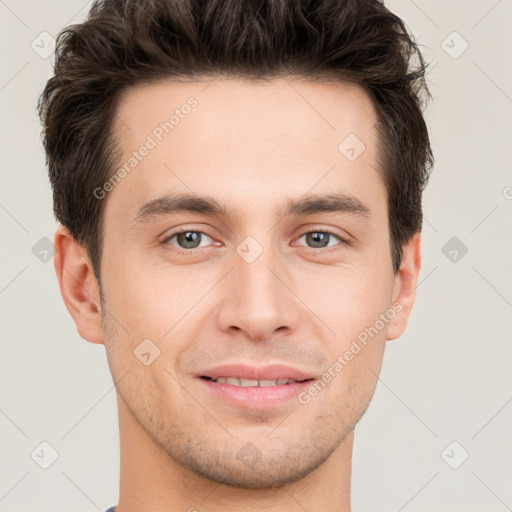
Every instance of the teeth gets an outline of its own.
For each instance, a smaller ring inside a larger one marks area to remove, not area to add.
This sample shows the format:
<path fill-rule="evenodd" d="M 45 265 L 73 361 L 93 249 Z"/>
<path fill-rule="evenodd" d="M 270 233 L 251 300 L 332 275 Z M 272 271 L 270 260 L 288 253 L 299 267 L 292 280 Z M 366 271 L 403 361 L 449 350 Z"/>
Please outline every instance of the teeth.
<path fill-rule="evenodd" d="M 259 387 L 264 387 L 273 386 L 277 385 L 277 381 L 275 380 L 262 380 L 258 382 Z M 286 381 L 288 380 L 286 379 L 285 379 Z"/>
<path fill-rule="evenodd" d="M 252 379 L 245 379 L 241 378 L 240 381 L 240 385 L 245 387 L 254 386 L 258 386 L 258 380 Z"/>
<path fill-rule="evenodd" d="M 233 377 L 220 377 L 212 380 L 221 383 L 225 383 L 237 386 L 246 387 L 266 387 L 279 385 L 283 385 L 298 382 L 292 379 L 277 379 L 271 380 L 241 379 Z"/>

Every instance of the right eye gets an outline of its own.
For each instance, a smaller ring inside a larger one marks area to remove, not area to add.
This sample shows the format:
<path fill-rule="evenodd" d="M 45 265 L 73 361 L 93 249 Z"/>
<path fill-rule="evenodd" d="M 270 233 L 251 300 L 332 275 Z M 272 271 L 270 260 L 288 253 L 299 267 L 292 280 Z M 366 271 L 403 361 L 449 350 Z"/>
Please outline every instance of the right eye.
<path fill-rule="evenodd" d="M 162 243 L 170 245 L 182 250 L 179 252 L 190 252 L 190 250 L 205 247 L 200 245 L 204 238 L 205 237 L 210 238 L 207 234 L 201 231 L 195 230 L 183 229 L 179 231 L 172 233 L 163 240 Z M 175 240 L 175 243 L 172 242 Z"/>

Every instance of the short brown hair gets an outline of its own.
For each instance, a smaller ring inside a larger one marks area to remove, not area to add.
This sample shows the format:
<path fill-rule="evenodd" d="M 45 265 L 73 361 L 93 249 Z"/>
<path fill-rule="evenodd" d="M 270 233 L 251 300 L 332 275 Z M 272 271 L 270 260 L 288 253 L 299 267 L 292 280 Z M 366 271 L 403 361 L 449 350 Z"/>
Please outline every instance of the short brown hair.
<path fill-rule="evenodd" d="M 380 172 L 387 189 L 392 262 L 395 275 L 400 267 L 403 246 L 422 225 L 422 193 L 434 161 L 422 110 L 430 95 L 425 80 L 426 65 L 414 39 L 401 19 L 389 11 L 380 0 L 97 0 L 93 4 L 85 22 L 65 27 L 57 37 L 54 71 L 39 99 L 38 110 L 43 126 L 43 137 L 52 188 L 55 216 L 87 250 L 96 274 L 99 280 L 102 239 L 102 202 L 92 192 L 107 181 L 115 169 L 115 141 L 112 128 L 120 93 L 128 87 L 167 78 L 223 75 L 263 79 L 294 75 L 308 79 L 355 83 L 364 88 L 372 100 L 378 114 Z"/>

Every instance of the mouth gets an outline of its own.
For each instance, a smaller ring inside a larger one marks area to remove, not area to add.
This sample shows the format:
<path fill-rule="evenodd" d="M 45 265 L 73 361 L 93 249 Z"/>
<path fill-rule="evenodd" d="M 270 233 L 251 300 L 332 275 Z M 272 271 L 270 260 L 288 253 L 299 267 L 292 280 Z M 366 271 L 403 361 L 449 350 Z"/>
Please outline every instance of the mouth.
<path fill-rule="evenodd" d="M 200 385 L 201 392 L 206 394 L 206 401 L 219 401 L 239 409 L 245 409 L 264 410 L 291 405 L 294 398 L 317 380 L 317 372 L 288 365 L 275 363 L 264 366 L 257 366 L 241 362 L 233 362 L 224 365 L 202 370 L 196 374 L 196 380 Z"/>
<path fill-rule="evenodd" d="M 277 379 L 261 379 L 263 380 L 240 378 L 230 376 L 213 378 L 208 376 L 201 376 L 200 378 L 214 382 L 242 387 L 270 387 L 287 385 L 312 381 L 313 379 L 296 380 L 287 378 Z"/>
<path fill-rule="evenodd" d="M 205 401 L 214 404 L 217 400 L 236 409 L 246 409 L 261 411 L 269 411 L 284 407 L 289 408 L 294 403 L 298 404 L 297 397 L 300 393 L 305 391 L 316 379 L 312 378 L 306 379 L 300 381 L 289 378 L 271 379 L 255 379 L 239 378 L 230 376 L 213 378 L 208 376 L 202 376 L 196 380 L 201 386 L 201 392 L 206 394 Z"/>

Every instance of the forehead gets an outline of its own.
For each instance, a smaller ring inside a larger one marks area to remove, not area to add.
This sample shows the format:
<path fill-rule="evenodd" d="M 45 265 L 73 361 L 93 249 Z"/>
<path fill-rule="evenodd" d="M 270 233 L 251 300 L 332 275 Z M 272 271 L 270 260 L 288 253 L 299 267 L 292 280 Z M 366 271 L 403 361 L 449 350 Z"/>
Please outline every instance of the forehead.
<path fill-rule="evenodd" d="M 284 194 L 291 196 L 340 189 L 352 195 L 386 194 L 377 172 L 377 116 L 372 102 L 365 91 L 357 85 L 345 83 L 330 84 L 281 79 L 268 82 L 216 78 L 177 81 L 169 80 L 130 88 L 121 96 L 113 129 L 121 150 L 118 166 L 128 170 L 126 178 L 110 193 L 109 202 L 122 194 L 125 207 L 134 209 L 139 205 L 160 195 L 163 190 L 213 195 L 240 201 L 240 207 L 262 200 L 273 201 Z M 141 150 L 145 146 L 151 149 L 142 151 L 145 155 L 140 157 Z"/>
<path fill-rule="evenodd" d="M 245 146 L 250 145 L 245 136 L 249 129 L 254 136 L 262 136 L 268 145 L 273 137 L 302 139 L 306 134 L 311 141 L 326 142 L 327 133 L 336 141 L 349 129 L 363 137 L 375 126 L 377 119 L 373 104 L 366 92 L 359 85 L 348 83 L 314 83 L 288 79 L 278 79 L 271 81 L 253 81 L 237 79 L 199 79 L 193 80 L 168 80 L 129 88 L 120 97 L 114 129 L 129 147 L 141 140 L 156 127 L 170 119 L 174 112 L 179 119 L 172 120 L 173 131 L 182 133 L 185 137 L 190 131 L 204 143 L 213 143 L 234 141 Z M 193 112 L 193 122 L 181 123 L 189 115 L 179 110 Z M 187 105 L 193 97 L 196 107 L 189 109 Z"/>

